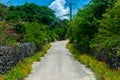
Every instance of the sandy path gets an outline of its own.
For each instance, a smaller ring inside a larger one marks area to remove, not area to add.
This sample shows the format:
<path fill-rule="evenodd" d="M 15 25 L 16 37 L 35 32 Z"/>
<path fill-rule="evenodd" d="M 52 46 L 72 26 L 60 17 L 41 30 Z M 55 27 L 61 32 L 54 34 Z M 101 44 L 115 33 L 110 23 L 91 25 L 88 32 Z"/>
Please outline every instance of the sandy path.
<path fill-rule="evenodd" d="M 26 78 L 24 79 L 27 80 L 96 80 L 94 75 L 92 71 L 84 66 L 84 65 L 81 64 L 72 57 L 72 55 L 66 47 L 66 45 L 68 41 L 59 41 L 57 42 L 51 43 L 52 45 L 52 47 L 50 48 L 45 56 L 45 57 L 42 58 L 40 62 L 35 62 L 33 65 L 33 70 L 30 75 Z"/>

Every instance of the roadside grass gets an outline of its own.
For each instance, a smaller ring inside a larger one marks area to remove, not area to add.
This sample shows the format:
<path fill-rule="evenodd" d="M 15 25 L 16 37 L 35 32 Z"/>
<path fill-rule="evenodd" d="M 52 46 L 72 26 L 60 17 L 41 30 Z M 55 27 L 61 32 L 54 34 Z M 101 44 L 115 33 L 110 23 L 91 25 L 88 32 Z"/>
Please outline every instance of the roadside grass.
<path fill-rule="evenodd" d="M 12 67 L 14 68 L 9 71 L 7 71 L 9 72 L 3 75 L 0 75 L 0 80 L 24 80 L 24 78 L 28 76 L 28 75 L 31 71 L 32 70 L 32 66 L 33 62 L 40 61 L 41 57 L 43 57 L 46 52 L 47 54 L 47 51 L 50 47 L 52 45 L 48 44 L 44 46 L 43 46 L 42 50 L 39 52 L 38 52 L 32 56 L 22 59 L 15 67 Z"/>
<path fill-rule="evenodd" d="M 120 71 L 118 70 L 112 70 L 103 62 L 98 61 L 98 60 L 91 56 L 87 54 L 82 54 L 77 50 L 75 49 L 73 44 L 69 43 L 67 46 L 71 53 L 74 55 L 75 59 L 76 59 L 80 62 L 86 65 L 86 67 L 87 67 L 91 68 L 94 73 L 96 77 L 96 80 L 120 80 Z"/>

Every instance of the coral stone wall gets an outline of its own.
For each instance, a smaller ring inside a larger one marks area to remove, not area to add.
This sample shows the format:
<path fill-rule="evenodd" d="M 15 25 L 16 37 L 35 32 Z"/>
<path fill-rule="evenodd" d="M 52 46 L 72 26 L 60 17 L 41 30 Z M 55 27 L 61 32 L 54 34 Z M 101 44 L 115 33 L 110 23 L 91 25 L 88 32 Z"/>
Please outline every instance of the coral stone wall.
<path fill-rule="evenodd" d="M 30 43 L 20 43 L 20 44 L 12 46 L 0 46 L 0 74 L 6 73 L 7 71 L 16 65 L 19 61 L 25 57 L 27 57 L 34 54 L 36 50 L 35 45 L 36 44 Z"/>

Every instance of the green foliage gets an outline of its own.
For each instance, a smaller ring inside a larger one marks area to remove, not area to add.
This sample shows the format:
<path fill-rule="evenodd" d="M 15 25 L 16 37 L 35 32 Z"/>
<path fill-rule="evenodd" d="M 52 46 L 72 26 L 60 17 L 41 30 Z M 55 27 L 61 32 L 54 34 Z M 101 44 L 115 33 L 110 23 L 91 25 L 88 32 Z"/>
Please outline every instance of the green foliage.
<path fill-rule="evenodd" d="M 71 42 L 72 42 L 76 44 L 76 49 L 77 47 L 80 51 L 85 52 L 87 52 L 88 53 L 90 49 L 96 46 L 98 48 L 99 45 L 101 49 L 105 47 L 109 47 L 114 46 L 118 43 L 119 43 L 119 37 L 117 37 L 119 33 L 119 8 L 120 10 L 119 6 L 115 8 L 115 6 L 112 10 L 112 8 L 114 5 L 116 1 L 117 0 L 91 0 L 91 2 L 82 9 L 79 9 L 77 14 L 75 16 L 70 23 L 71 27 L 69 31 L 69 35 L 71 33 L 70 37 L 73 37 L 71 38 Z M 114 16 L 114 20 L 113 18 Z M 114 26 L 114 30 L 113 28 Z"/>
<path fill-rule="evenodd" d="M 65 20 L 59 20 L 58 24 L 57 22 L 55 26 L 54 24 L 53 32 L 57 35 L 58 35 L 57 41 L 58 40 L 62 40 L 66 39 L 66 35 L 68 27 L 67 22 L 69 21 Z"/>
<path fill-rule="evenodd" d="M 71 39 L 70 37 L 70 42 L 74 43 L 76 48 L 81 52 L 90 54 L 94 56 L 99 60 L 105 61 L 110 67 L 110 68 L 114 69 L 118 69 L 120 67 L 119 62 L 119 52 L 118 48 L 120 47 L 120 12 L 120 0 L 91 0 L 91 2 L 83 8 L 78 10 L 78 12 L 75 16 L 70 22 L 71 28 L 70 26 L 69 32 Z"/>
<path fill-rule="evenodd" d="M 95 19 L 93 14 L 90 14 L 90 12 L 93 13 L 93 12 L 90 7 L 90 9 L 88 8 L 84 8 L 86 9 L 80 10 L 80 8 L 77 14 L 73 20 L 72 22 L 71 20 L 72 32 L 72 36 L 74 40 L 73 40 L 77 45 L 77 46 L 81 46 L 86 48 L 87 50 L 89 47 L 89 42 L 93 37 L 96 32 L 97 32 L 97 28 L 96 23 L 97 23 L 96 19 Z M 78 47 L 78 49 L 82 49 L 79 47 Z"/>
<path fill-rule="evenodd" d="M 16 6 L 11 6 L 9 7 L 2 4 L 0 4 L 0 6 L 2 9 L 0 11 L 0 17 L 2 16 L 3 19 L 8 23 L 10 23 L 13 28 L 15 34 L 17 34 L 16 37 L 12 37 L 15 39 L 10 39 L 9 41 L 6 40 L 5 39 L 7 38 L 5 37 L 4 36 L 4 40 L 2 42 L 4 41 L 5 40 L 7 42 L 10 42 L 10 41 L 11 40 L 16 40 L 18 42 L 33 42 L 37 44 L 40 44 L 46 41 L 49 41 L 47 42 L 63 39 L 65 39 L 66 29 L 67 31 L 67 24 L 66 26 L 67 21 L 65 20 L 61 20 L 56 18 L 55 13 L 54 11 L 49 8 L 45 6 L 40 6 L 33 3 L 27 3 L 27 1 L 24 5 Z M 3 30 L 1 30 L 1 33 L 4 33 L 3 32 Z M 0 35 L 2 36 L 3 34 Z M 12 41 L 11 42 L 12 43 L 13 43 Z M 4 43 L 2 43 L 0 43 L 2 44 Z"/>
<path fill-rule="evenodd" d="M 15 31 L 19 36 L 18 39 L 19 42 L 34 42 L 36 44 L 42 44 L 42 42 L 48 41 L 49 42 L 57 40 L 61 40 L 65 39 L 65 36 L 67 28 L 66 25 L 64 28 L 64 25 L 58 25 L 61 23 L 59 23 L 53 26 L 55 27 L 51 28 L 48 26 L 42 23 L 33 22 L 29 23 L 31 22 L 23 22 L 21 23 L 17 25 L 16 24 Z M 62 21 L 61 24 L 63 24 Z"/>
<path fill-rule="evenodd" d="M 68 26 L 67 24 L 67 20 L 61 20 L 57 18 L 56 17 L 54 11 L 45 6 L 40 6 L 33 3 L 26 3 L 23 5 L 17 6 L 13 6 L 7 7 L 9 6 L 4 6 L 4 9 L 2 4 L 2 10 L 0 7 L 0 19 L 2 14 L 3 22 L 0 22 L 0 47 L 1 45 L 5 45 L 12 44 L 18 42 L 24 43 L 25 42 L 30 42 L 35 43 L 38 48 L 39 48 L 39 45 L 45 43 L 45 42 L 49 42 L 57 40 L 61 40 L 65 39 L 65 37 L 67 30 Z M 11 70 L 10 70 L 8 74 L 3 75 L 3 76 L 5 79 L 6 80 L 21 80 L 28 75 L 31 69 L 32 62 L 40 59 L 38 58 L 42 56 L 43 56 L 44 52 L 36 54 L 29 58 L 24 59 Z M 0 80 L 3 79 L 0 75 Z M 1 3 L 0 6 L 1 8 Z"/>
<path fill-rule="evenodd" d="M 6 16 L 8 9 L 6 5 L 5 7 L 5 5 L 0 3 L 0 17 L 3 18 Z"/>
<path fill-rule="evenodd" d="M 4 18 L 8 21 L 13 22 L 25 21 L 26 22 L 36 22 L 34 21 L 39 22 L 46 24 L 47 25 L 51 25 L 53 21 L 54 21 L 56 17 L 55 16 L 54 11 L 45 6 L 39 6 L 33 3 L 25 3 L 24 5 L 20 6 L 10 6 L 8 12 L 9 10 L 9 14 L 6 14 L 8 15 Z"/>
<path fill-rule="evenodd" d="M 55 13 L 54 11 L 49 8 L 45 6 L 40 6 L 33 3 L 27 3 L 27 1 L 24 5 L 16 6 L 5 7 L 7 8 L 7 13 L 4 17 L 5 20 L 10 23 L 14 26 L 14 30 L 16 34 L 17 32 L 17 36 L 16 40 L 19 42 L 36 42 L 34 43 L 39 44 L 43 42 L 48 41 L 48 42 L 62 39 L 65 39 L 66 29 L 67 31 L 67 24 L 66 26 L 67 21 L 65 20 L 61 20 L 56 18 Z"/>
<path fill-rule="evenodd" d="M 42 42 L 46 40 L 46 36 L 47 34 L 46 33 L 48 32 L 44 31 L 48 28 L 48 26 L 41 24 L 35 23 L 37 22 L 28 23 L 24 22 L 26 23 L 23 23 L 24 28 L 25 26 L 24 40 L 26 42 L 33 42 L 37 44 L 41 44 Z"/>
<path fill-rule="evenodd" d="M 117 52 L 117 56 L 119 56 L 120 58 L 120 47 Z"/>
<path fill-rule="evenodd" d="M 98 46 L 96 45 L 99 45 L 101 49 L 108 47 L 110 48 L 116 46 L 116 45 L 120 45 L 120 39 L 119 41 L 120 38 L 119 36 L 120 34 L 119 30 L 120 32 L 120 26 L 119 28 L 120 22 L 120 15 L 119 14 L 120 10 L 119 6 L 120 8 L 120 4 L 119 0 L 118 1 L 112 9 L 107 9 L 107 12 L 103 15 L 103 19 L 100 20 L 100 27 L 98 29 L 99 32 L 97 33 L 95 37 L 92 41 L 91 44 L 92 42 L 91 47 L 93 48 Z"/>
<path fill-rule="evenodd" d="M 14 32 L 14 26 L 13 26 L 10 24 L 4 21 L 3 21 L 1 22 L 0 23 L 0 45 L 11 45 L 16 43 L 17 34 Z"/>

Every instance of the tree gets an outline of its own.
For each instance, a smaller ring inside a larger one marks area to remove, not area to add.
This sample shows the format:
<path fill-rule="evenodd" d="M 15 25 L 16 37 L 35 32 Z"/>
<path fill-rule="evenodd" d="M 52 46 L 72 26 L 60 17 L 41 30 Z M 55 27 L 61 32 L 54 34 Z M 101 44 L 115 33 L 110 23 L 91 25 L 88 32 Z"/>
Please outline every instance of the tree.
<path fill-rule="evenodd" d="M 5 5 L 0 3 L 0 16 L 1 20 L 6 16 L 7 12 L 7 6 L 5 6 Z"/>
<path fill-rule="evenodd" d="M 45 6 L 39 6 L 33 3 L 25 3 L 24 5 L 20 6 L 10 6 L 9 9 L 9 14 L 6 14 L 8 15 L 4 18 L 8 21 L 15 22 L 22 21 L 31 22 L 35 21 L 43 23 L 47 25 L 51 25 L 53 21 L 54 21 L 56 17 L 53 10 L 52 10 Z"/>
<path fill-rule="evenodd" d="M 100 49 L 106 48 L 107 47 L 111 48 L 115 46 L 120 44 L 119 39 L 120 31 L 119 33 L 120 29 L 120 26 L 119 28 L 120 22 L 119 24 L 120 21 L 120 17 L 119 15 L 120 13 L 119 14 L 120 10 L 119 6 L 120 8 L 120 4 L 119 0 L 118 1 L 113 8 L 108 8 L 107 11 L 108 12 L 103 15 L 103 19 L 100 20 L 100 26 L 98 30 L 100 31 L 96 34 L 96 35 L 92 42 L 91 47 L 97 47 L 97 45 L 100 45 Z"/>
<path fill-rule="evenodd" d="M 90 46 L 90 43 L 91 41 L 98 32 L 99 24 L 100 24 L 100 20 L 103 19 L 103 15 L 106 11 L 107 8 L 110 8 L 114 5 L 110 3 L 113 2 L 113 3 L 117 0 L 91 0 L 91 2 L 82 9 L 79 9 L 77 15 L 73 18 L 71 26 L 72 26 L 72 36 L 71 36 L 73 40 L 72 40 L 76 45 L 76 47 L 80 50 L 84 52 L 89 52 L 90 48 L 91 50 Z"/>

